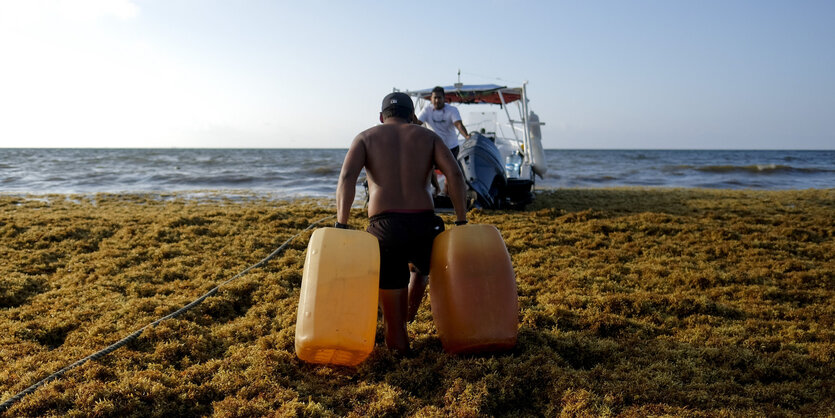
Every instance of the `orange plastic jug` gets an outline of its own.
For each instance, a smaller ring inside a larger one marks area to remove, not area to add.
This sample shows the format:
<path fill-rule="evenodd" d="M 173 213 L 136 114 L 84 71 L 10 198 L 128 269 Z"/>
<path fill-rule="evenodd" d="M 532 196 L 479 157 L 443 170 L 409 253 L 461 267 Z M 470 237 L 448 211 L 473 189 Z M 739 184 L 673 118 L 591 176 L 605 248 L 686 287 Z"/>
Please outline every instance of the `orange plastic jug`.
<path fill-rule="evenodd" d="M 295 344 L 296 353 L 301 360 L 313 363 L 354 366 L 363 361 L 371 352 L 374 346 L 377 315 L 380 257 L 378 240 L 368 232 L 333 228 L 320 228 L 313 232 L 310 240 L 304 265 L 296 327 Z"/>
<path fill-rule="evenodd" d="M 519 312 L 516 282 L 509 254 L 498 230 L 494 226 L 469 224 L 452 228 L 435 237 L 432 253 L 429 284 L 432 315 L 444 349 L 451 353 L 462 353 L 505 350 L 515 347 L 518 331 Z"/>

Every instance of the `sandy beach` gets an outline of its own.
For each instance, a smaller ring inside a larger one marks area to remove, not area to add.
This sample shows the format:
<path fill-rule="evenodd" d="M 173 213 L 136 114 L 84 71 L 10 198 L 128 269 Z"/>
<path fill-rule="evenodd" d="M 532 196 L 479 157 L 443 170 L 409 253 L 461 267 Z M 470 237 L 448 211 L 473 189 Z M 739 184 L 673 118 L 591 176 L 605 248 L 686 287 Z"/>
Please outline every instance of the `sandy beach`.
<path fill-rule="evenodd" d="M 470 211 L 470 222 L 492 224 L 502 232 L 516 272 L 520 307 L 519 341 L 512 353 L 456 357 L 443 353 L 426 299 L 415 323 L 409 326 L 413 357 L 395 357 L 384 348 L 379 320 L 376 347 L 370 358 L 356 368 L 315 366 L 298 361 L 293 350 L 296 309 L 309 230 L 301 235 L 278 257 L 227 285 L 192 311 L 145 331 L 137 340 L 103 358 L 84 364 L 17 402 L 2 416 L 259 416 L 263 415 L 412 416 L 554 416 L 601 415 L 752 416 L 773 415 L 828 416 L 835 412 L 835 190 L 771 191 L 624 188 L 620 189 L 563 189 L 538 192 L 536 202 L 523 212 Z M 107 346 L 188 303 L 258 261 L 313 222 L 335 213 L 332 200 L 277 201 L 209 193 L 196 197 L 176 194 L 0 197 L 0 403 L 65 366 Z M 368 218 L 356 208 L 349 224 L 364 229 Z"/>

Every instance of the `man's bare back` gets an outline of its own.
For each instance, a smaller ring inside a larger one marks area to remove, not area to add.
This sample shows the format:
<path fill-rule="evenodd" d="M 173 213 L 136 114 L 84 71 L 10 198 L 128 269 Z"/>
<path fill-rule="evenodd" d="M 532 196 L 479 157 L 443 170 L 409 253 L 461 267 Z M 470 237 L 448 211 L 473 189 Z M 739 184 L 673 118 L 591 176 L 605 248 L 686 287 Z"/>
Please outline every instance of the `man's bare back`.
<path fill-rule="evenodd" d="M 439 136 L 427 129 L 398 118 L 387 118 L 383 124 L 371 128 L 357 135 L 345 159 L 337 188 L 338 222 L 347 223 L 347 213 L 354 199 L 356 180 L 362 168 L 365 167 L 369 186 L 368 216 L 372 216 L 386 212 L 409 212 L 434 209 L 432 196 L 429 190 L 429 176 L 435 165 L 441 170 L 451 184 L 450 195 L 453 200 L 459 199 L 460 205 L 454 205 L 458 220 L 465 220 L 464 185 L 459 166 Z"/>

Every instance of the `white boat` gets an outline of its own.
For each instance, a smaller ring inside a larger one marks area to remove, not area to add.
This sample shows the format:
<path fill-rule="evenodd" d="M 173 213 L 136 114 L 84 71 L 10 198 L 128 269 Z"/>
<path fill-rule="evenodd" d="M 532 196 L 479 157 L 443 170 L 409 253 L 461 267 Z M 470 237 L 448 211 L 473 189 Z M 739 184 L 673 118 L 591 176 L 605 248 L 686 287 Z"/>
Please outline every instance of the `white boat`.
<path fill-rule="evenodd" d="M 468 187 L 468 205 L 492 209 L 509 208 L 523 208 L 533 200 L 533 192 L 537 174 L 541 179 L 547 170 L 541 139 L 540 121 L 537 115 L 528 108 L 526 82 L 520 87 L 509 87 L 492 84 L 480 85 L 466 85 L 459 83 L 445 87 L 445 102 L 468 106 L 458 106 L 464 123 L 471 136 L 460 145 L 458 161 L 462 168 Z M 432 106 L 430 100 L 432 88 L 403 92 L 415 98 L 416 114 L 425 106 Z M 472 110 L 470 105 L 487 105 L 504 112 L 505 119 L 496 111 L 475 112 L 465 118 L 465 110 Z M 448 197 L 440 196 L 435 199 L 436 207 L 451 207 Z M 519 115 L 514 118 L 509 107 L 512 103 Z"/>

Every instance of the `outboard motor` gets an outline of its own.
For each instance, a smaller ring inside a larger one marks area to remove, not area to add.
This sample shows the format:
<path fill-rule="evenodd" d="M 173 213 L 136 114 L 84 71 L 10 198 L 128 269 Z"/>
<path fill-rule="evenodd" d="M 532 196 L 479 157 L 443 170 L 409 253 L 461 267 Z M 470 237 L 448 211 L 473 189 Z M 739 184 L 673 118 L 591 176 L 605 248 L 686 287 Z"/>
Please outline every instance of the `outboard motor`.
<path fill-rule="evenodd" d="M 504 190 L 507 182 L 499 151 L 492 140 L 475 131 L 460 147 L 458 162 L 462 169 L 465 180 L 469 187 L 476 195 L 475 202 L 483 208 L 492 209 L 500 208 Z"/>

